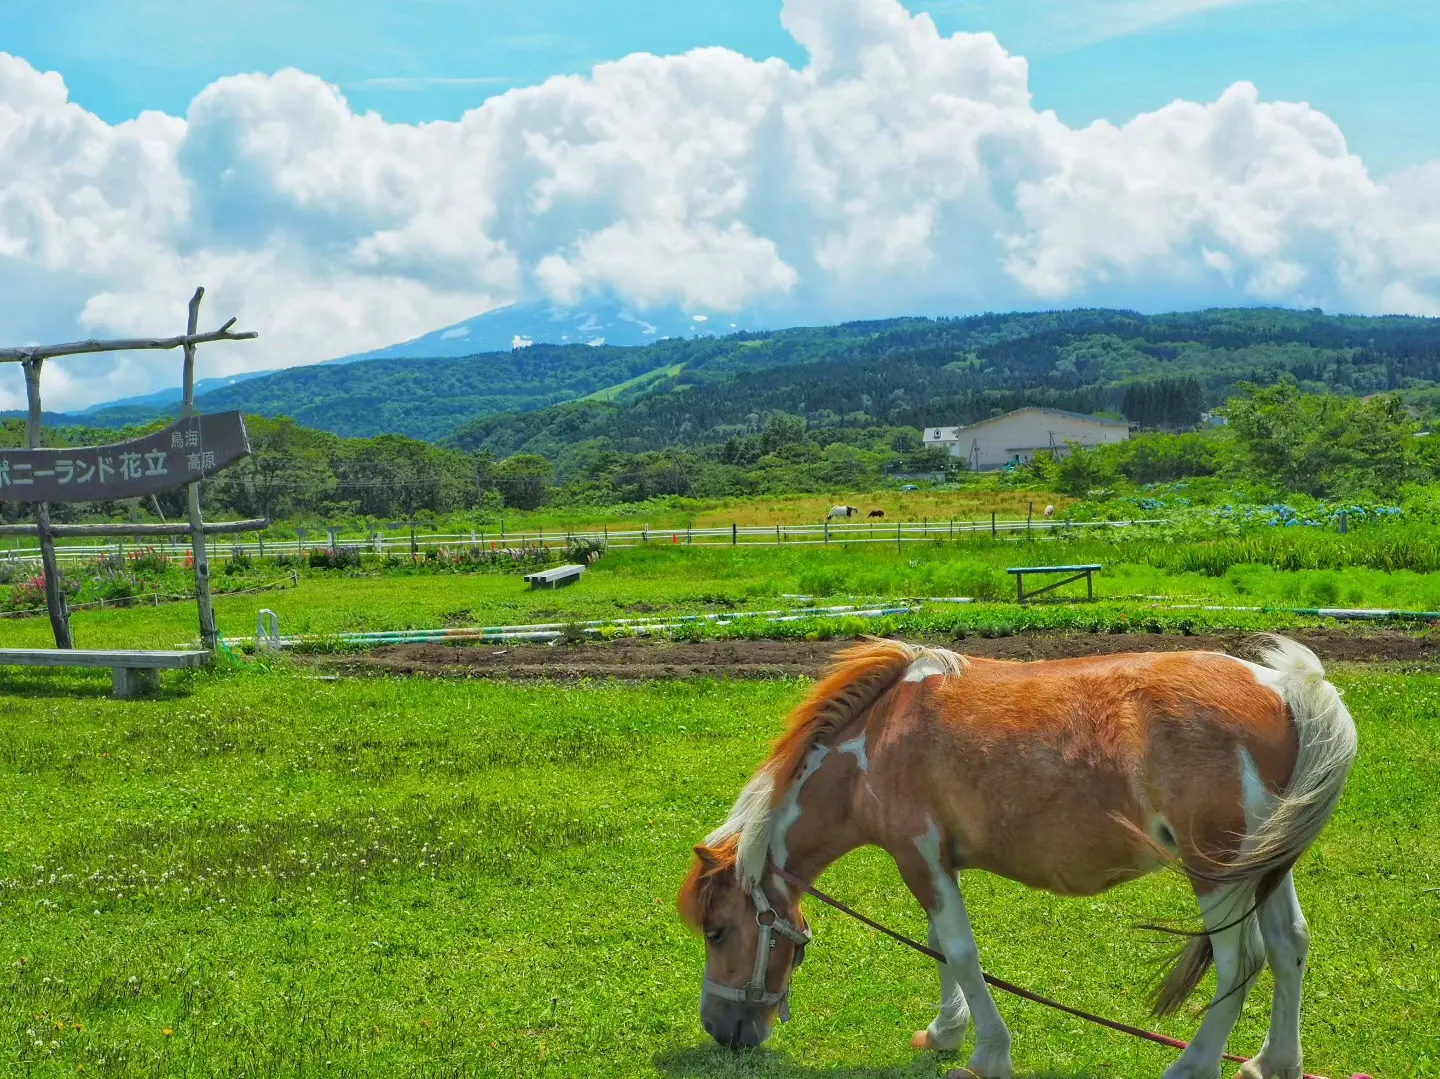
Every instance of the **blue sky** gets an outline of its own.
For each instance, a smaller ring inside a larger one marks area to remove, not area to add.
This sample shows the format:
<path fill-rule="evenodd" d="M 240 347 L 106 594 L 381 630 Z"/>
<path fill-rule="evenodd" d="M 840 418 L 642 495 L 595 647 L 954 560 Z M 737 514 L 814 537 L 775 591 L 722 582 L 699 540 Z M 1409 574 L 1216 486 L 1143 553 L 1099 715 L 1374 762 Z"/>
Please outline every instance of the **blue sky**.
<path fill-rule="evenodd" d="M 63 74 L 76 102 L 112 123 L 154 108 L 181 116 L 197 92 L 222 75 L 295 66 L 341 86 L 356 111 L 373 109 L 395 122 L 453 119 L 497 93 L 640 51 L 671 54 L 706 45 L 724 45 L 753 57 L 779 56 L 799 65 L 804 53 L 780 25 L 778 0 L 205 0 L 7 0 L 0 8 L 0 48 Z M 1237 79 L 1255 82 L 1264 98 L 1307 102 L 1335 119 L 1373 170 L 1381 173 L 1439 156 L 1440 138 L 1440 4 L 1433 0 L 936 0 L 907 6 L 931 14 L 941 31 L 989 30 L 1030 61 L 1035 104 L 1078 126 L 1101 116 L 1119 122 L 1178 98 L 1210 101 Z"/>
<path fill-rule="evenodd" d="M 259 341 L 204 350 L 202 376 L 312 363 L 403 341 L 517 301 L 616 302 L 639 314 L 678 310 L 764 325 L 1078 306 L 1117 306 L 1152 311 L 1263 303 L 1340 312 L 1440 315 L 1440 30 L 1440 3 L 1391 0 L 202 0 L 0 0 L 0 343 L 167 334 L 197 283 L 207 287 L 207 310 L 260 331 Z M 74 407 L 157 388 L 173 378 L 141 357 L 106 357 L 57 366 L 46 382 L 53 407 Z M 21 400 L 14 372 L 0 371 L 0 409 Z"/>

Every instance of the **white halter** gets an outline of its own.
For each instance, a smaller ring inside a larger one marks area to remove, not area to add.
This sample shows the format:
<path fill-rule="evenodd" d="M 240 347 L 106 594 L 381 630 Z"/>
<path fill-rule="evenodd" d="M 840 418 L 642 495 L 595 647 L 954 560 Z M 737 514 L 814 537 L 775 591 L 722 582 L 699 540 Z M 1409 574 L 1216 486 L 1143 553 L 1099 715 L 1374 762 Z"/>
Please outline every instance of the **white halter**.
<path fill-rule="evenodd" d="M 774 945 L 773 934 L 778 933 L 796 944 L 795 967 L 803 958 L 804 947 L 811 941 L 812 934 L 806 929 L 797 927 L 777 914 L 758 883 L 751 888 L 751 897 L 756 909 L 756 921 L 758 929 L 755 962 L 750 980 L 743 987 L 731 987 L 714 982 L 707 977 L 703 981 L 703 992 L 726 1000 L 765 1006 L 780 1005 L 779 1019 L 783 1022 L 789 1021 L 788 990 L 777 992 L 767 990 L 767 981 L 770 953 Z"/>

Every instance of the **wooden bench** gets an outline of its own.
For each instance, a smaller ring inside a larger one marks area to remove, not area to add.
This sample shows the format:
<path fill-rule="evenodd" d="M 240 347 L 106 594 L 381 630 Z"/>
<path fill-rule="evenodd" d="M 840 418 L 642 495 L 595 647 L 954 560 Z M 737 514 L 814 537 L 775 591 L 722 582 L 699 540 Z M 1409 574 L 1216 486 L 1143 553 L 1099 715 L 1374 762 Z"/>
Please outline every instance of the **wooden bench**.
<path fill-rule="evenodd" d="M 574 564 L 566 564 L 544 571 L 525 575 L 524 580 L 529 583 L 532 589 L 547 588 L 552 589 L 569 585 L 574 583 L 580 579 L 585 569 L 584 565 Z"/>
<path fill-rule="evenodd" d="M 1035 596 L 1083 578 L 1087 585 L 1087 601 L 1093 601 L 1093 573 L 1102 569 L 1101 564 L 1086 565 L 1008 568 L 1007 573 L 1015 575 L 1017 583 L 1017 602 L 1022 604 Z M 1026 574 L 1040 575 L 1069 574 L 1065 578 L 1026 593 L 1023 582 Z"/>
<path fill-rule="evenodd" d="M 158 670 L 194 668 L 211 663 L 212 655 L 204 650 L 182 651 L 24 649 L 0 649 L 0 665 L 46 667 L 89 668 L 111 668 L 113 678 L 113 697 L 130 698 L 158 686 Z"/>

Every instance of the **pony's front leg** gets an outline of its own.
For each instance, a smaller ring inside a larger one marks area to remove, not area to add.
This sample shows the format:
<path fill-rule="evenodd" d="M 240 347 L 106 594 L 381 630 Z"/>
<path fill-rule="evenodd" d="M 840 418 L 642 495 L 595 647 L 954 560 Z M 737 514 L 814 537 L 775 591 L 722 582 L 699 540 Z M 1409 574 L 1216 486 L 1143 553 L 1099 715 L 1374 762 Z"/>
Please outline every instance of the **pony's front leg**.
<path fill-rule="evenodd" d="M 947 963 L 938 963 L 938 969 L 942 995 L 939 1013 L 926 1029 L 917 1032 L 912 1039 L 913 1048 L 941 1051 L 953 1051 L 963 1045 L 970 1019 L 970 1011 L 961 988 L 957 972 Z M 942 946 L 933 923 L 929 929 L 928 942 L 932 949 L 941 950 Z"/>
<path fill-rule="evenodd" d="M 913 840 L 917 857 L 901 855 L 896 860 L 907 883 L 928 913 L 932 944 L 948 958 L 944 968 L 953 974 L 964 1001 L 972 1011 L 975 1028 L 975 1048 L 966 1068 L 981 1079 L 1012 1079 L 1011 1037 L 984 980 L 977 947 L 954 865 L 948 860 L 938 827 L 932 823 L 927 831 Z"/>
<path fill-rule="evenodd" d="M 1204 920 L 1209 933 L 1217 979 L 1216 994 L 1206 1012 L 1199 1031 L 1179 1059 L 1164 1072 L 1164 1079 L 1219 1079 L 1226 1042 L 1241 1011 L 1246 997 L 1263 964 L 1260 935 L 1255 917 L 1250 911 L 1252 891 L 1244 888 L 1226 887 L 1201 898 Z"/>

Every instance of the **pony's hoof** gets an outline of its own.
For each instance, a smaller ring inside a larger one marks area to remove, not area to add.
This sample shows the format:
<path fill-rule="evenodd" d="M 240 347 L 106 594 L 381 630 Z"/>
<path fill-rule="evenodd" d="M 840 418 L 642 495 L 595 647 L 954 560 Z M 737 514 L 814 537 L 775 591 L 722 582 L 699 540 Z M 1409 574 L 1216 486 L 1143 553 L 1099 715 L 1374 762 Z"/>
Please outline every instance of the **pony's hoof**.
<path fill-rule="evenodd" d="M 1235 1079 L 1302 1079 L 1302 1069 L 1299 1065 L 1276 1069 L 1267 1067 L 1257 1058 L 1243 1063 L 1236 1075 Z"/>
<path fill-rule="evenodd" d="M 928 1029 L 923 1029 L 915 1032 L 912 1037 L 911 1044 L 912 1049 L 921 1050 L 928 1050 L 930 1047 L 930 1042 Z"/>

